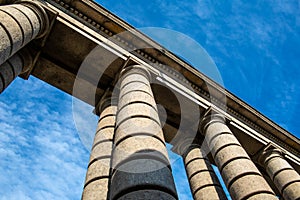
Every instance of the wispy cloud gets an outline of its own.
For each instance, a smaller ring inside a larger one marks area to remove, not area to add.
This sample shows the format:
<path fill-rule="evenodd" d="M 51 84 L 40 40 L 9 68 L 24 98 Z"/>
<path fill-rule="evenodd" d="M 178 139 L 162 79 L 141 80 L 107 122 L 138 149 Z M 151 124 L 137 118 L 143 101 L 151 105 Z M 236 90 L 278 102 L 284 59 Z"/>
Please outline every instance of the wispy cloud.
<path fill-rule="evenodd" d="M 82 145 L 78 136 L 72 120 L 71 103 L 71 97 L 51 87 L 32 77 L 27 81 L 19 79 L 14 82 L 0 98 L 0 157 L 1 161 L 0 170 L 1 177 L 0 190 L 1 199 L 78 199 L 81 195 L 88 159 L 88 153 Z M 35 92 L 24 92 L 31 89 Z"/>

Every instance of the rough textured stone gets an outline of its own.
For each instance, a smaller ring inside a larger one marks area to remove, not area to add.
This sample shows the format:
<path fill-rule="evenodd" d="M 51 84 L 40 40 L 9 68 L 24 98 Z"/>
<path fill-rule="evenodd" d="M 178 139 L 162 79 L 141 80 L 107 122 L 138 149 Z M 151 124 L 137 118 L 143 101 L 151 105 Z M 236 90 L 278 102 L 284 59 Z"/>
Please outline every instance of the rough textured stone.
<path fill-rule="evenodd" d="M 85 186 L 82 197 L 82 200 L 103 200 L 107 199 L 107 197 L 108 179 L 100 179 L 92 182 Z"/>
<path fill-rule="evenodd" d="M 282 194 L 285 200 L 293 200 L 298 199 L 296 200 L 300 199 L 300 182 L 296 182 L 292 183 L 285 188 Z"/>
<path fill-rule="evenodd" d="M 85 186 L 82 197 L 83 200 L 98 199 L 107 199 L 108 189 L 108 185 L 110 174 L 111 162 L 112 148 L 112 144 L 113 144 L 112 140 L 107 140 L 106 136 L 107 137 L 113 137 L 116 112 L 117 110 L 116 106 L 110 106 L 106 107 L 100 114 L 100 119 L 98 123 L 97 132 L 94 139 L 93 147 L 91 151 L 89 166 L 86 175 Z"/>
<path fill-rule="evenodd" d="M 272 174 L 273 175 L 279 171 L 283 170 L 284 169 L 293 169 L 289 163 L 283 159 L 273 159 L 268 162 L 268 168 L 266 170 L 268 174 Z M 275 177 L 271 177 L 272 180 Z"/>
<path fill-rule="evenodd" d="M 27 33 L 31 35 L 31 36 L 30 40 L 36 38 L 40 32 L 41 30 L 41 24 L 39 20 L 40 19 L 42 19 L 42 17 L 36 15 L 38 14 L 32 10 L 33 9 L 26 6 L 19 4 L 14 4 L 10 6 L 20 11 L 26 15 L 28 19 L 30 19 L 32 26 L 31 34 L 29 33 Z M 39 14 L 41 14 L 40 12 Z M 44 23 L 43 21 L 42 23 Z"/>
<path fill-rule="evenodd" d="M 5 62 L 5 61 L 8 57 L 9 59 L 10 53 L 12 50 L 12 46 L 10 44 L 10 40 L 6 32 L 2 26 L 0 24 L 0 53 L 1 51 L 0 56 L 0 64 Z"/>
<path fill-rule="evenodd" d="M 12 50 L 11 55 L 18 51 L 20 49 L 21 49 L 23 42 L 22 42 L 24 38 L 23 37 L 23 33 L 21 28 L 18 24 L 16 20 L 11 16 L 4 12 L 5 11 L 0 10 L 0 21 L 3 27 L 7 30 L 7 34 L 8 34 L 12 41 L 11 42 L 13 43 L 4 44 L 8 46 L 12 45 Z M 5 10 L 5 8 L 1 8 L 4 10 Z M 10 6 L 6 6 L 4 7 L 8 7 Z"/>
<path fill-rule="evenodd" d="M 230 188 L 228 188 L 232 198 L 238 200 L 252 197 L 253 198 L 261 193 L 268 193 L 272 194 L 272 190 L 266 182 L 261 176 L 257 175 L 245 175 L 247 176 L 243 176 L 233 183 Z M 273 200 L 277 199 L 275 195 L 273 193 Z"/>
<path fill-rule="evenodd" d="M 286 170 L 282 171 L 275 176 L 273 182 L 274 180 L 274 183 L 279 190 L 280 191 L 282 191 L 286 186 L 292 182 L 296 182 L 298 181 L 299 186 L 300 186 L 300 177 L 298 173 L 295 170 L 291 169 L 290 170 Z"/>
<path fill-rule="evenodd" d="M 195 200 L 226 200 L 227 198 L 224 193 L 223 189 L 221 187 L 217 186 L 212 186 L 210 187 L 206 187 L 199 190 L 193 195 Z"/>
<path fill-rule="evenodd" d="M 242 158 L 246 158 L 250 159 L 246 152 L 242 148 L 241 146 L 231 145 L 229 145 L 217 152 L 217 153 L 214 158 L 214 159 L 216 163 L 220 168 L 220 169 L 223 168 L 224 164 L 225 164 L 231 160 L 236 159 Z M 214 149 L 212 149 L 212 154 L 215 154 L 216 150 Z"/>
<path fill-rule="evenodd" d="M 121 83 L 117 119 L 114 143 L 115 145 L 113 157 L 113 164 L 112 166 L 114 170 L 112 178 L 111 191 L 111 199 L 119 199 L 133 198 L 132 193 L 141 190 L 156 191 L 148 195 L 156 198 L 153 199 L 159 199 L 160 196 L 164 197 L 166 193 L 171 194 L 177 200 L 176 191 L 171 171 L 168 166 L 169 162 L 162 132 L 154 98 L 151 89 L 149 80 L 150 76 L 144 68 L 137 66 L 130 66 L 121 71 Z M 144 91 L 150 95 L 136 95 L 138 90 Z M 135 198 L 141 198 L 143 197 L 133 197 Z"/>
<path fill-rule="evenodd" d="M 123 121 L 131 117 L 142 116 L 148 117 L 154 120 L 154 122 L 160 123 L 158 115 L 156 110 L 152 107 L 146 104 L 142 103 L 133 103 L 135 104 L 130 104 L 124 107 L 119 111 L 117 120 L 116 124 L 118 127 L 120 123 L 125 122 Z"/>
<path fill-rule="evenodd" d="M 160 141 L 156 138 L 149 136 L 139 135 L 135 135 L 137 136 L 130 137 L 125 140 L 124 140 L 115 147 L 114 152 L 113 166 L 115 166 L 122 162 L 133 155 L 138 156 L 145 156 L 150 155 L 154 157 L 158 157 L 158 159 L 163 159 L 167 161 L 168 155 L 165 145 Z"/>
<path fill-rule="evenodd" d="M 141 190 L 137 191 L 131 192 L 117 199 L 120 200 L 174 200 L 177 199 L 173 196 L 167 193 L 161 192 L 163 191 L 149 190 Z"/>
<path fill-rule="evenodd" d="M 35 9 L 35 12 L 29 7 L 33 7 L 36 5 L 34 2 L 29 5 L 31 6 L 18 4 L 19 5 L 11 5 L 1 6 L 0 11 L 0 31 L 1 35 L 0 52 L 0 64 L 4 63 L 8 58 L 18 51 L 25 45 L 37 36 L 41 29 L 42 25 L 47 22 L 41 20 L 47 18 L 42 12 L 38 12 L 43 8 Z"/>
<path fill-rule="evenodd" d="M 184 161 L 186 168 L 187 175 L 189 180 L 192 192 L 195 200 L 199 200 L 222 199 L 226 199 L 226 195 L 223 191 L 218 179 L 208 160 L 205 157 L 200 148 L 196 147 L 187 150 L 186 155 L 185 153 Z"/>
<path fill-rule="evenodd" d="M 195 190 L 199 188 L 203 187 L 217 183 L 219 186 L 219 182 L 217 178 L 214 173 L 215 172 L 207 171 L 201 171 L 203 172 L 199 172 L 190 178 L 190 183 L 193 190 Z"/>
<path fill-rule="evenodd" d="M 1 76 L 2 76 L 4 80 L 3 84 L 5 88 L 12 82 L 12 79 L 13 81 L 15 77 L 14 75 L 13 68 L 10 64 L 9 62 L 6 62 L 1 65 L 0 66 L 0 70 Z"/>
<path fill-rule="evenodd" d="M 23 46 L 23 42 L 31 41 L 33 32 L 32 28 L 32 24 L 31 26 L 30 22 L 23 13 L 18 10 L 14 7 L 10 6 L 7 6 L 5 9 L 5 13 L 6 13 L 16 19 L 22 19 L 22 21 L 17 25 L 19 25 L 21 30 L 22 30 L 22 42 L 21 46 Z M 1 11 L 3 9 L 1 8 L 0 8 Z M 26 33 L 28 34 L 25 34 Z"/>
<path fill-rule="evenodd" d="M 145 135 L 154 136 L 160 138 L 163 142 L 164 140 L 164 138 L 163 133 L 161 128 L 158 124 L 153 122 L 154 121 L 148 118 L 132 118 L 125 121 L 128 123 L 123 123 L 118 126 L 117 130 L 118 134 L 116 134 L 115 138 L 115 142 L 118 143 L 119 141 L 124 139 L 125 137 L 137 135 Z"/>
<path fill-rule="evenodd" d="M 134 91 L 140 91 L 138 90 L 144 91 L 150 94 L 152 94 L 151 88 L 150 86 L 145 84 L 141 82 L 131 82 L 129 83 L 122 88 L 120 92 L 120 97 L 122 97 L 128 93 Z"/>
<path fill-rule="evenodd" d="M 114 132 L 114 127 L 108 127 L 104 129 L 102 129 L 96 133 L 93 144 L 93 146 L 97 143 L 102 141 L 109 140 L 113 140 Z"/>
<path fill-rule="evenodd" d="M 232 184 L 233 179 L 234 179 L 238 176 L 246 175 L 247 174 L 251 173 L 260 175 L 260 173 L 258 172 L 256 167 L 252 161 L 248 159 L 236 159 L 238 160 L 234 160 L 226 165 L 223 169 L 222 172 L 222 176 L 224 180 L 227 184 L 227 186 Z"/>
<path fill-rule="evenodd" d="M 101 177 L 105 179 L 109 179 L 107 178 L 110 174 L 110 158 L 101 158 L 103 159 L 99 159 L 90 164 L 87 171 L 85 183 L 87 183 L 91 181 L 92 179 Z"/>
<path fill-rule="evenodd" d="M 230 130 L 223 121 L 216 121 L 213 123 L 209 123 L 211 122 L 206 120 L 210 118 L 206 118 L 202 123 L 202 127 L 207 127 L 204 134 L 209 146 L 213 156 L 216 164 L 220 170 L 225 183 L 228 187 L 230 193 L 233 199 L 238 200 L 252 197 L 253 198 L 263 193 L 271 194 L 270 197 L 272 199 L 277 199 L 274 193 L 270 187 L 264 179 L 257 168 L 252 162 L 246 152 L 241 146 L 237 139 L 236 140 Z M 203 124 L 204 121 L 207 125 Z M 210 119 L 214 119 L 212 116 Z M 220 136 L 220 140 L 218 139 Z"/>
<path fill-rule="evenodd" d="M 212 149 L 218 150 L 219 149 L 226 145 L 231 144 L 236 144 L 236 145 L 240 144 L 233 134 L 222 134 L 218 136 L 211 140 L 209 144 L 210 145 L 209 148 Z"/>
<path fill-rule="evenodd" d="M 127 93 L 124 94 L 124 95 L 120 97 L 119 106 L 121 108 L 131 102 L 136 100 L 140 101 L 153 105 L 155 105 L 155 100 L 154 102 L 153 96 L 146 91 L 140 90 L 142 91 L 137 90 Z"/>
<path fill-rule="evenodd" d="M 161 164 L 159 161 L 148 159 L 140 159 L 136 160 L 132 160 L 128 162 L 121 166 L 115 172 L 112 177 L 111 194 L 111 198 L 114 199 L 122 194 L 126 194 L 137 190 L 144 189 L 151 189 L 163 194 L 166 192 L 170 193 L 175 197 L 177 196 L 174 188 L 174 184 L 172 176 L 171 171 L 168 167 L 159 168 Z M 151 169 L 158 169 L 154 171 Z M 141 171 L 143 173 L 137 173 Z M 127 172 L 130 170 L 132 172 Z"/>
<path fill-rule="evenodd" d="M 285 200 L 300 199 L 300 176 L 284 158 L 282 155 L 281 151 L 278 149 L 270 149 L 262 152 L 259 159 L 260 161 L 264 166 L 269 176 L 273 181 L 276 187 L 284 198 Z"/>
<path fill-rule="evenodd" d="M 96 158 L 101 157 L 106 157 L 111 156 L 112 148 L 112 141 L 107 141 L 99 143 L 97 145 L 93 147 L 92 152 L 91 150 L 90 161 L 91 161 Z"/>
<path fill-rule="evenodd" d="M 248 200 L 274 200 L 274 196 L 273 194 L 261 193 L 262 194 L 258 194 L 249 198 L 246 199 Z"/>
<path fill-rule="evenodd" d="M 208 126 L 206 130 L 206 135 L 205 135 L 207 143 L 208 141 L 209 143 L 216 133 L 231 133 L 230 129 L 224 124 L 219 122 L 215 122 L 217 123 L 213 123 Z"/>
<path fill-rule="evenodd" d="M 1 75 L 0 81 L 2 86 L 0 88 L 3 88 L 0 90 L 0 94 L 16 77 L 16 76 L 20 74 L 24 65 L 24 64 L 21 53 L 18 52 L 0 66 L 0 77 Z M 26 59 L 26 57 L 23 58 Z"/>

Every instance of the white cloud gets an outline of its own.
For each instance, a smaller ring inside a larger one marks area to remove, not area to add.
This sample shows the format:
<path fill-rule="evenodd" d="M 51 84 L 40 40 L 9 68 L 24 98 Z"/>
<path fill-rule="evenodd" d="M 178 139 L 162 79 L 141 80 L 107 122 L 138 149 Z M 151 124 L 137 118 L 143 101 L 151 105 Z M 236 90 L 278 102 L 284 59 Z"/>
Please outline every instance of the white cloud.
<path fill-rule="evenodd" d="M 88 153 L 81 143 L 74 125 L 72 115 L 71 97 L 45 84 L 40 84 L 42 82 L 32 77 L 29 81 L 18 79 L 0 97 L 0 157 L 1 161 L 0 168 L 1 179 L 0 188 L 0 195 L 4 199 L 79 199 L 82 191 L 88 159 Z M 14 102 L 11 107 L 9 102 Z M 30 91 L 31 88 L 34 92 Z"/>

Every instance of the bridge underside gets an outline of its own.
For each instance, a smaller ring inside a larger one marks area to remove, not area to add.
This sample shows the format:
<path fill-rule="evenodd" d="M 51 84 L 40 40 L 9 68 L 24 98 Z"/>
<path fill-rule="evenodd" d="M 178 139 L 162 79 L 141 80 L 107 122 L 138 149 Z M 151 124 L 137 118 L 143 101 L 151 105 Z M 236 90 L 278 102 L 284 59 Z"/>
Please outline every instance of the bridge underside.
<path fill-rule="evenodd" d="M 228 119 L 232 120 L 230 127 L 244 147 L 249 155 L 254 155 L 270 141 L 286 149 L 290 149 L 292 164 L 299 171 L 298 160 L 300 146 L 299 140 L 230 93 L 183 61 L 144 35 L 136 31 L 130 26 L 95 3 L 88 1 L 75 1 L 69 2 L 48 0 L 47 5 L 47 11 L 50 15 L 52 27 L 48 35 L 43 39 L 37 40 L 30 43 L 31 50 L 36 54 L 36 61 L 34 67 L 25 77 L 30 74 L 93 106 L 97 105 L 108 86 L 113 87 L 121 69 L 127 61 L 134 63 L 151 65 L 166 74 L 172 76 L 173 71 L 164 70 L 162 65 L 166 65 L 173 69 L 175 73 L 183 75 L 185 79 L 189 81 L 194 93 L 199 96 L 200 101 L 203 100 L 206 106 L 197 105 L 202 114 L 211 105 L 227 112 Z M 182 114 L 175 97 L 181 96 L 181 101 L 196 105 L 193 99 L 187 98 L 179 90 L 178 92 L 167 86 L 163 87 L 161 82 L 152 84 L 157 103 L 162 105 L 166 109 L 167 118 L 164 130 L 166 141 L 171 142 L 175 135 L 182 119 L 191 121 L 190 116 Z M 222 103 L 222 99 L 226 99 L 226 107 Z"/>
<path fill-rule="evenodd" d="M 300 170 L 300 140 L 258 112 L 181 59 L 158 44 L 100 6 L 89 0 L 76 0 L 72 1 L 62 0 L 47 0 L 42 4 L 49 17 L 50 27 L 46 35 L 40 39 L 33 40 L 25 48 L 30 51 L 33 56 L 33 67 L 19 76 L 25 79 L 32 75 L 96 108 L 97 115 L 99 103 L 109 88 L 119 89 L 118 79 L 123 68 L 134 64 L 147 67 L 152 75 L 151 85 L 156 103 L 161 105 L 158 110 L 159 116 L 164 125 L 163 127 L 164 139 L 169 143 L 174 144 L 186 137 L 186 133 L 193 132 L 200 134 L 199 129 L 200 118 L 209 110 L 224 115 L 227 124 L 252 160 L 258 163 L 257 155 L 270 144 L 283 151 L 286 159 L 299 174 Z M 0 4 L 9 3 L 9 1 L 0 0 Z M 209 155 L 210 162 L 215 163 L 214 159 Z"/>

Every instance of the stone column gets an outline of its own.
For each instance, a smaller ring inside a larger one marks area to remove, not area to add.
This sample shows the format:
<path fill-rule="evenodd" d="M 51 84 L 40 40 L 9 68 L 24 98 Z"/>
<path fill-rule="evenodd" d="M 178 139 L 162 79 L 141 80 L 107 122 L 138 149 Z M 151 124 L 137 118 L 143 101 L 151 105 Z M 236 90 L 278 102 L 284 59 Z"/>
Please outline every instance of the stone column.
<path fill-rule="evenodd" d="M 278 149 L 267 149 L 262 152 L 262 153 L 259 158 L 259 162 L 265 169 L 267 173 L 285 200 L 293 200 L 300 199 L 300 176 L 284 158 L 282 152 Z"/>
<path fill-rule="evenodd" d="M 0 65 L 2 64 L 10 57 L 32 40 L 36 38 L 41 37 L 45 34 L 48 29 L 49 25 L 49 20 L 47 15 L 43 7 L 36 1 L 21 1 L 17 4 L 0 6 Z"/>
<path fill-rule="evenodd" d="M 165 143 L 156 105 L 150 85 L 150 75 L 147 69 L 141 66 L 136 65 L 125 68 L 121 73 L 120 86 L 120 91 L 114 143 L 112 183 L 111 184 L 111 200 L 134 199 L 153 199 L 172 200 L 177 199 L 177 195 L 172 175 Z"/>
<path fill-rule="evenodd" d="M 112 149 L 113 143 L 113 138 L 115 127 L 115 118 L 117 109 L 117 105 L 113 102 L 111 102 L 111 98 L 108 98 L 103 101 L 99 107 L 100 118 L 98 124 L 91 152 L 84 188 L 82 196 L 82 200 L 89 200 L 108 199 L 110 177 Z"/>
<path fill-rule="evenodd" d="M 182 153 L 186 171 L 187 175 L 191 188 L 192 193 L 195 200 L 212 200 L 210 199 L 219 200 L 217 199 L 223 200 L 227 198 L 217 177 L 212 167 L 210 162 L 206 156 L 206 152 L 201 149 L 200 145 L 193 143 L 189 143 L 188 145 Z"/>
<path fill-rule="evenodd" d="M 32 65 L 32 58 L 30 54 L 27 50 L 24 49 L 15 54 L 0 66 L 0 95 L 16 77 L 17 76 L 29 70 Z"/>
<path fill-rule="evenodd" d="M 238 200 L 253 200 L 264 199 L 273 200 L 277 199 L 274 193 L 252 161 L 236 138 L 225 123 L 225 119 L 219 114 L 206 115 L 201 122 L 201 133 L 205 135 L 205 139 L 213 157 L 215 162 L 219 169 L 225 183 L 233 199 Z"/>

